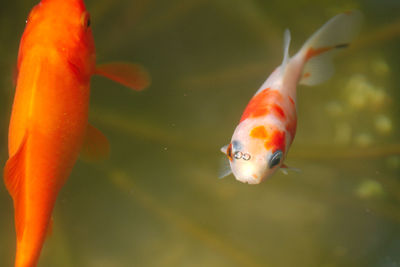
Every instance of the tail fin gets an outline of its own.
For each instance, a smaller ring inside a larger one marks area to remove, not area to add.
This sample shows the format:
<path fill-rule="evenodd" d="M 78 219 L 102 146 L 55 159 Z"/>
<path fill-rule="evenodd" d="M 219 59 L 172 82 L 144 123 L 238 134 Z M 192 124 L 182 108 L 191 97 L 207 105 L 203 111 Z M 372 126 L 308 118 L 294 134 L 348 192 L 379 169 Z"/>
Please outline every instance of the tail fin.
<path fill-rule="evenodd" d="M 358 11 L 345 12 L 334 17 L 326 23 L 308 39 L 298 53 L 297 56 L 301 56 L 305 61 L 302 75 L 300 79 L 300 84 L 311 85 L 316 85 L 328 79 L 333 74 L 334 70 L 332 62 L 332 56 L 340 49 L 348 47 L 351 41 L 359 31 L 362 19 L 362 14 Z"/>

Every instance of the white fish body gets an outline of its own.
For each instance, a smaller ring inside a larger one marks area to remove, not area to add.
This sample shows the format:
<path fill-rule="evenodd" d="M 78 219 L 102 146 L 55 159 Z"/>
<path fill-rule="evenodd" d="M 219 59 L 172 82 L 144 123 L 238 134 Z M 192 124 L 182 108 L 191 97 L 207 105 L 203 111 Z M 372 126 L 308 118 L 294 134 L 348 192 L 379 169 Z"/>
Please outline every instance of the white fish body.
<path fill-rule="evenodd" d="M 341 49 L 347 47 L 358 32 L 362 16 L 359 11 L 352 11 L 337 15 L 326 23 L 307 40 L 297 54 L 290 58 L 288 53 L 290 41 L 290 34 L 288 30 L 285 31 L 284 52 L 284 58 L 282 64 L 276 68 L 251 99 L 243 113 L 239 123 L 234 132 L 230 143 L 220 150 L 227 155 L 230 166 L 230 170 L 221 175 L 226 176 L 232 172 L 238 181 L 251 184 L 258 184 L 263 180 L 274 173 L 278 168 L 288 168 L 283 163 L 295 135 L 297 123 L 296 102 L 296 88 L 298 83 L 308 85 L 316 85 L 328 79 L 333 73 L 332 56 Z"/>

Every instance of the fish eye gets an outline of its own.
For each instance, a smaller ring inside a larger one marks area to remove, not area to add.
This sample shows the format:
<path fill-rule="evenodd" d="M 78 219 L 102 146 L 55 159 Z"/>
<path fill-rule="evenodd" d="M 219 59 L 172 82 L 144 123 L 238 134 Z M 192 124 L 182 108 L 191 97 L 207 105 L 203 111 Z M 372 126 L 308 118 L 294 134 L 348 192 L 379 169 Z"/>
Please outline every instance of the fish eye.
<path fill-rule="evenodd" d="M 227 149 L 226 154 L 229 160 L 232 161 L 232 144 L 229 144 L 229 145 Z"/>
<path fill-rule="evenodd" d="M 280 150 L 276 150 L 278 151 L 275 151 L 269 160 L 269 161 L 268 165 L 270 169 L 274 167 L 279 164 L 283 155 L 283 152 Z"/>
<path fill-rule="evenodd" d="M 86 29 L 90 27 L 91 23 L 91 21 L 89 13 L 86 12 L 82 14 L 81 19 L 81 25 L 86 28 Z"/>

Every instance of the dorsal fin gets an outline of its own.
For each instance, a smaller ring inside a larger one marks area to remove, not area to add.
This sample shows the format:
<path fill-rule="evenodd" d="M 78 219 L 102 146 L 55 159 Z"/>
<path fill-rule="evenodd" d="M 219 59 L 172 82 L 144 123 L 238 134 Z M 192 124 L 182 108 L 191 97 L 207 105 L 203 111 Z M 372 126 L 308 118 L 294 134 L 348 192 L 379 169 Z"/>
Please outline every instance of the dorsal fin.
<path fill-rule="evenodd" d="M 22 197 L 24 190 L 25 168 L 25 158 L 27 138 L 28 134 L 25 134 L 19 147 L 17 151 L 12 157 L 8 159 L 4 169 L 4 179 L 6 187 L 12 197 L 14 202 L 15 218 L 15 223 L 18 241 L 22 238 L 23 233 L 25 210 L 24 206 L 25 206 L 24 198 Z"/>
<path fill-rule="evenodd" d="M 283 55 L 283 60 L 281 66 L 282 75 L 283 75 L 286 69 L 286 67 L 290 58 L 289 55 L 289 48 L 291 39 L 291 35 L 289 29 L 286 29 L 284 33 L 284 38 Z"/>

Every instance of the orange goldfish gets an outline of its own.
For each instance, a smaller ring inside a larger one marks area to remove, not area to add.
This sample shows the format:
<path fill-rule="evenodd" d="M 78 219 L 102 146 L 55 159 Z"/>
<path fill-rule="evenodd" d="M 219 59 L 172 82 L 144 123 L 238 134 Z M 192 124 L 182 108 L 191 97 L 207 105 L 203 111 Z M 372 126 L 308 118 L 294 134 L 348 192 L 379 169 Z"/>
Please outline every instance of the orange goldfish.
<path fill-rule="evenodd" d="M 90 25 L 90 17 L 82 0 L 43 0 L 31 10 L 21 41 L 18 55 L 16 89 L 9 129 L 9 157 L 4 170 L 4 178 L 6 186 L 14 201 L 16 235 L 17 239 L 15 266 L 20 267 L 36 266 L 47 233 L 51 227 L 51 215 L 59 191 L 66 181 L 82 148 L 89 154 L 106 152 L 108 144 L 104 136 L 96 129 L 88 125 L 88 113 L 90 89 L 90 79 L 93 74 L 102 75 L 136 90 L 144 89 L 149 83 L 149 77 L 138 65 L 118 63 L 101 65 L 96 67 L 94 42 Z"/>

